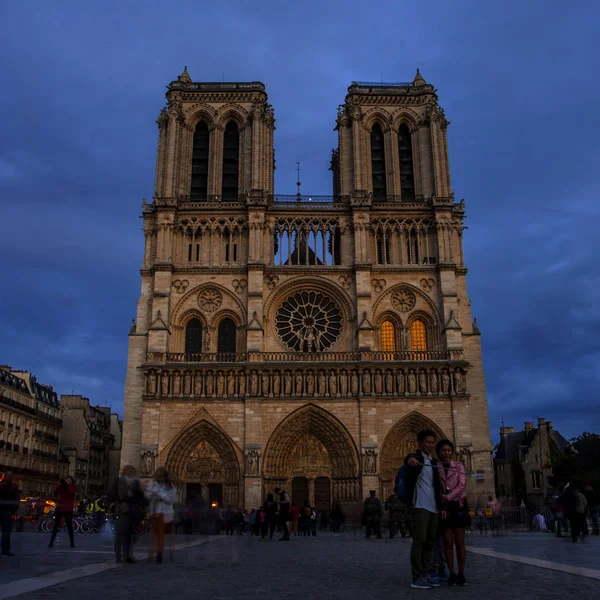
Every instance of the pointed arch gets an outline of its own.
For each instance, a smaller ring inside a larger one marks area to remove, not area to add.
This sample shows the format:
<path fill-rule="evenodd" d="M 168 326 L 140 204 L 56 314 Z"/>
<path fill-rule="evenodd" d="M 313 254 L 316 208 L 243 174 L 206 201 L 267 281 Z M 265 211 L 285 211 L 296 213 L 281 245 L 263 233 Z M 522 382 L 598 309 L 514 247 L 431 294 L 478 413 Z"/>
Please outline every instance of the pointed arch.
<path fill-rule="evenodd" d="M 371 128 L 370 133 L 371 161 L 372 187 L 373 199 L 385 199 L 387 194 L 386 171 L 385 141 L 383 129 L 377 120 Z"/>
<path fill-rule="evenodd" d="M 401 196 L 403 201 L 412 201 L 415 197 L 415 185 L 412 135 L 410 129 L 404 121 L 399 125 L 398 134 L 398 150 L 400 178 Z"/>
<path fill-rule="evenodd" d="M 208 189 L 209 158 L 210 152 L 210 127 L 206 120 L 202 119 L 197 122 L 194 129 L 192 145 L 192 161 L 190 194 L 193 201 L 202 201 L 207 199 Z"/>
<path fill-rule="evenodd" d="M 223 154 L 222 177 L 222 199 L 225 201 L 238 201 L 239 183 L 240 140 L 240 131 L 239 126 L 236 120 L 232 119 L 227 122 L 224 130 L 223 139 Z"/>

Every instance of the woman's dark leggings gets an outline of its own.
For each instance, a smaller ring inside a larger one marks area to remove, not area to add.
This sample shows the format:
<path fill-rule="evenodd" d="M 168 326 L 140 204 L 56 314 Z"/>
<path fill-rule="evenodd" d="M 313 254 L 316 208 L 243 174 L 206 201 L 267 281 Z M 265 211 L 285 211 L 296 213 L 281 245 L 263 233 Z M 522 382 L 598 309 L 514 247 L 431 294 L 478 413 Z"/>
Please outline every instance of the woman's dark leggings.
<path fill-rule="evenodd" d="M 62 519 L 64 519 L 70 540 L 71 546 L 74 546 L 74 537 L 73 526 L 72 521 L 73 515 L 72 511 L 55 511 L 55 520 L 54 525 L 51 536 L 50 545 L 53 545 L 61 524 Z"/>

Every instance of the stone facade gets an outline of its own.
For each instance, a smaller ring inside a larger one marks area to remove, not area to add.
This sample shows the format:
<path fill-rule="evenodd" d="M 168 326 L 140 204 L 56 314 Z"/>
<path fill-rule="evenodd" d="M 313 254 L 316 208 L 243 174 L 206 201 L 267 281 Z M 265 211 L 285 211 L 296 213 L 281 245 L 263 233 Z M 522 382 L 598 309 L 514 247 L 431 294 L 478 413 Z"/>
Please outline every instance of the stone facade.
<path fill-rule="evenodd" d="M 106 407 L 91 406 L 89 399 L 79 395 L 62 395 L 60 400 L 61 414 L 64 426 L 61 441 L 61 446 L 70 463 L 69 473 L 74 479 L 81 498 L 95 499 L 107 491 L 109 483 L 109 476 L 110 454 L 115 442 L 115 438 L 111 431 L 111 415 L 110 408 Z M 113 457 L 113 464 L 120 458 Z"/>
<path fill-rule="evenodd" d="M 58 398 L 52 387 L 39 384 L 34 376 L 25 371 L 12 370 L 9 366 L 0 366 L 0 471 L 13 471 L 15 483 L 20 487 L 22 497 L 33 496 L 50 497 L 58 482 L 68 471 L 68 463 L 60 453 L 59 446 L 62 424 L 58 403 Z"/>
<path fill-rule="evenodd" d="M 371 488 L 386 497 L 405 454 L 415 446 L 416 433 L 425 426 L 454 441 L 469 473 L 469 494 L 474 501 L 494 490 L 486 395 L 479 332 L 471 317 L 462 247 L 464 202 L 455 203 L 451 189 L 446 138 L 447 122 L 434 90 L 418 73 L 413 82 L 393 85 L 352 83 L 337 116 L 338 148 L 332 152 L 333 196 L 321 197 L 298 194 L 288 197 L 274 194 L 273 112 L 262 83 L 193 83 L 186 69 L 167 89 L 167 107 L 160 112 L 155 194 L 152 203 L 143 202 L 145 243 L 140 300 L 129 337 L 122 461 L 138 467 L 146 478 L 161 464 L 171 470 L 183 496 L 201 494 L 214 501 L 255 508 L 275 485 L 284 485 L 298 502 L 307 499 L 324 509 L 337 500 L 349 511 L 355 510 Z"/>

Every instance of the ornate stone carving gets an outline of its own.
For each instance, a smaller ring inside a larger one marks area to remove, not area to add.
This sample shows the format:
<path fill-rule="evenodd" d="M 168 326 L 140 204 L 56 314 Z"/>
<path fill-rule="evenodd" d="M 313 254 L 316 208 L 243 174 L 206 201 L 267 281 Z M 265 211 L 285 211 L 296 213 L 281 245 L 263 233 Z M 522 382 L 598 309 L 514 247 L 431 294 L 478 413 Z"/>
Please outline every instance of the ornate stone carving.
<path fill-rule="evenodd" d="M 290 372 L 286 370 L 284 377 L 284 394 L 287 396 L 291 395 L 292 391 L 292 376 Z"/>
<path fill-rule="evenodd" d="M 250 375 L 250 394 L 253 395 L 257 395 L 258 393 L 258 382 L 259 382 L 257 373 L 254 369 Z"/>
<path fill-rule="evenodd" d="M 276 275 L 268 275 L 264 277 L 264 280 L 266 285 L 269 290 L 272 290 L 278 285 L 279 281 L 279 277 Z"/>
<path fill-rule="evenodd" d="M 200 308 L 206 312 L 213 312 L 219 308 L 222 304 L 223 299 L 221 293 L 215 288 L 208 288 L 199 293 L 198 298 L 198 304 Z"/>
<path fill-rule="evenodd" d="M 371 392 L 371 374 L 369 370 L 365 370 L 362 375 L 363 383 L 363 393 L 368 396 Z"/>
<path fill-rule="evenodd" d="M 246 471 L 247 475 L 254 476 L 259 476 L 259 462 L 260 458 L 258 452 L 254 450 L 247 452 L 246 459 Z"/>
<path fill-rule="evenodd" d="M 460 369 L 456 369 L 454 372 L 454 386 L 456 394 L 464 394 L 466 391 L 465 377 Z"/>
<path fill-rule="evenodd" d="M 149 450 L 144 450 L 141 452 L 142 462 L 142 476 L 153 476 L 155 469 L 155 464 L 156 456 L 153 451 Z"/>
<path fill-rule="evenodd" d="M 393 394 L 393 379 L 392 372 L 388 370 L 385 375 L 385 393 L 389 395 Z"/>
<path fill-rule="evenodd" d="M 181 375 L 179 371 L 175 371 L 173 378 L 173 396 L 177 396 L 176 397 L 180 396 L 181 392 Z"/>
<path fill-rule="evenodd" d="M 151 395 L 154 395 L 156 392 L 156 374 L 154 370 L 151 370 L 148 375 L 147 377 L 147 381 L 146 392 Z"/>
<path fill-rule="evenodd" d="M 367 448 L 364 452 L 364 474 L 376 474 L 376 450 Z"/>
<path fill-rule="evenodd" d="M 191 374 L 188 370 L 184 372 L 183 387 L 183 392 L 185 396 L 190 396 L 191 394 Z"/>
<path fill-rule="evenodd" d="M 375 372 L 374 379 L 374 390 L 377 395 L 381 395 L 383 391 L 383 381 L 381 373 L 379 369 L 378 368 Z"/>
<path fill-rule="evenodd" d="M 310 396 L 314 395 L 315 389 L 315 380 L 314 375 L 312 371 L 311 371 L 307 373 L 306 380 L 306 386 L 307 394 Z"/>
<path fill-rule="evenodd" d="M 245 374 L 241 372 L 237 374 L 238 384 L 238 395 L 241 396 L 245 396 L 246 386 L 246 381 Z"/>
<path fill-rule="evenodd" d="M 430 390 L 432 394 L 437 394 L 438 392 L 438 384 L 439 386 L 437 371 L 433 369 L 430 373 Z"/>
<path fill-rule="evenodd" d="M 281 377 L 279 371 L 275 371 L 273 375 L 272 382 L 272 392 L 274 396 L 279 396 L 281 391 L 280 386 L 281 381 Z"/>
<path fill-rule="evenodd" d="M 331 370 L 329 376 L 329 393 L 332 397 L 333 396 L 337 394 L 337 377 L 335 371 Z"/>
<path fill-rule="evenodd" d="M 181 294 L 185 292 L 189 285 L 189 281 L 186 279 L 175 279 L 172 283 L 172 285 L 175 289 L 178 294 Z"/>
<path fill-rule="evenodd" d="M 353 277 L 351 276 L 340 275 L 338 278 L 338 281 L 342 288 L 346 289 L 350 288 L 353 282 Z"/>
<path fill-rule="evenodd" d="M 169 376 L 168 372 L 164 371 L 161 376 L 161 393 L 163 397 L 167 396 L 169 392 Z"/>
<path fill-rule="evenodd" d="M 378 293 L 382 292 L 387 283 L 388 282 L 384 279 L 379 279 L 375 278 L 371 280 L 371 284 L 375 292 Z"/>
<path fill-rule="evenodd" d="M 417 388 L 417 383 L 415 373 L 413 369 L 410 369 L 409 372 L 407 379 L 408 381 L 408 390 L 409 394 L 416 394 Z"/>
<path fill-rule="evenodd" d="M 232 286 L 238 294 L 242 293 L 247 286 L 247 280 L 245 279 L 236 279 L 232 280 Z"/>
<path fill-rule="evenodd" d="M 442 374 L 441 380 L 442 384 L 442 393 L 447 395 L 450 391 L 450 377 L 447 370 L 445 368 Z"/>
<path fill-rule="evenodd" d="M 223 396 L 225 392 L 225 379 L 224 375 L 222 371 L 219 371 L 217 377 L 217 395 L 219 396 Z"/>
<path fill-rule="evenodd" d="M 404 394 L 405 392 L 405 375 L 404 371 L 401 369 L 396 372 L 396 382 L 397 390 L 398 394 Z"/>
<path fill-rule="evenodd" d="M 435 284 L 435 280 L 432 278 L 421 278 L 419 284 L 420 282 L 420 285 L 423 290 L 428 292 L 432 290 Z"/>
<path fill-rule="evenodd" d="M 419 392 L 422 394 L 427 394 L 427 377 L 425 372 L 422 368 L 419 372 Z"/>
<path fill-rule="evenodd" d="M 214 392 L 214 379 L 213 375 L 211 371 L 209 371 L 206 375 L 205 382 L 206 392 L 206 396 L 212 396 Z"/>
<path fill-rule="evenodd" d="M 263 371 L 261 378 L 262 395 L 264 396 L 268 396 L 269 394 L 269 374 L 267 371 Z"/>
<path fill-rule="evenodd" d="M 407 289 L 399 289 L 393 293 L 391 298 L 391 302 L 394 307 L 401 312 L 408 312 L 413 309 L 416 303 L 416 298 L 413 292 Z"/>

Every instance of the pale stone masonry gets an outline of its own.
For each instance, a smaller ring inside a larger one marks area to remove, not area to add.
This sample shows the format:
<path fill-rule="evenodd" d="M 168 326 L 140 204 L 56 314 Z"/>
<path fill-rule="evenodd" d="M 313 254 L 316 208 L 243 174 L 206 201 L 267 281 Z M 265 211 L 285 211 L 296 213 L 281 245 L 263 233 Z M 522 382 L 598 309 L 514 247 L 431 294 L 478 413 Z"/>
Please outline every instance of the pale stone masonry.
<path fill-rule="evenodd" d="M 356 511 L 371 488 L 386 497 L 405 453 L 414 448 L 416 433 L 425 426 L 454 441 L 469 473 L 469 494 L 474 503 L 494 490 L 486 394 L 479 332 L 472 318 L 462 248 L 464 202 L 456 203 L 451 189 L 446 132 L 448 124 L 435 91 L 419 73 L 411 83 L 385 84 L 353 82 L 337 115 L 338 148 L 332 152 L 333 195 L 325 197 L 303 195 L 283 196 L 274 193 L 274 114 L 262 82 L 194 83 L 186 70 L 168 86 L 167 106 L 158 117 L 159 134 L 154 199 L 142 204 L 145 240 L 141 293 L 129 338 L 122 460 L 137 467 L 145 479 L 161 464 L 171 470 L 183 498 L 200 494 L 214 502 L 255 508 L 275 485 L 285 486 L 297 503 L 306 500 L 326 510 L 337 500 L 347 512 Z"/>

